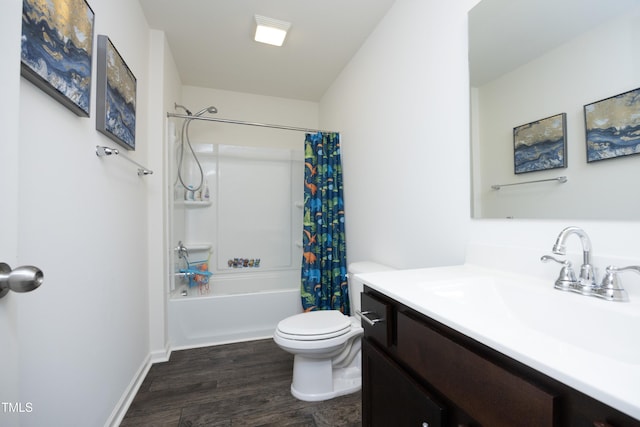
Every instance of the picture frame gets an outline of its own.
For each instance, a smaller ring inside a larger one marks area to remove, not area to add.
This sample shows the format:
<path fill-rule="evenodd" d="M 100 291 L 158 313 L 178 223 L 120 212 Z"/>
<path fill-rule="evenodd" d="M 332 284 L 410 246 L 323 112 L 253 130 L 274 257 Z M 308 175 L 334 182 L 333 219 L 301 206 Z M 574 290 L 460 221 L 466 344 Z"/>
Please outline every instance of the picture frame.
<path fill-rule="evenodd" d="M 137 80 L 107 35 L 98 35 L 97 50 L 96 129 L 120 145 L 128 150 L 135 150 L 136 98 L 136 90 Z"/>
<path fill-rule="evenodd" d="M 518 174 L 567 167 L 567 146 L 566 113 L 562 113 L 519 126 L 513 128 L 514 150 L 514 172 Z"/>
<path fill-rule="evenodd" d="M 587 163 L 631 155 L 640 154 L 640 88 L 639 88 L 588 104 L 584 106 Z"/>
<path fill-rule="evenodd" d="M 21 50 L 21 75 L 26 79 L 80 117 L 90 117 L 90 112 L 92 77 L 92 62 L 95 14 L 86 0 L 49 0 L 45 2 L 33 0 L 23 0 Z"/>

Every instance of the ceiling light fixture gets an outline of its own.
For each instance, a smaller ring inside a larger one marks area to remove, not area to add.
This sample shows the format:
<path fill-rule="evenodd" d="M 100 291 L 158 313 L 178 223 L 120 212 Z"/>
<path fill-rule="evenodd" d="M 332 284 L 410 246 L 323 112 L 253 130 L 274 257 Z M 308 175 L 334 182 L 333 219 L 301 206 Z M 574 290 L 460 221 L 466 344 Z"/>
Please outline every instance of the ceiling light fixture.
<path fill-rule="evenodd" d="M 255 41 L 281 47 L 291 25 L 291 23 L 270 18 L 259 15 L 255 15 L 256 26 L 255 37 L 254 36 Z"/>

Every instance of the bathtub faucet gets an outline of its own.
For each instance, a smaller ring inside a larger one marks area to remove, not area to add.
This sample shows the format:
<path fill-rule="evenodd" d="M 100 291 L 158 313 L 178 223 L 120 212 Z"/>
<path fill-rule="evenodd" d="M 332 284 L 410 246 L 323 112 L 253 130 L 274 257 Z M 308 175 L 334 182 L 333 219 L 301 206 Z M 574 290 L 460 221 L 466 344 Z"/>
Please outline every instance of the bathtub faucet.
<path fill-rule="evenodd" d="M 178 244 L 178 245 L 175 249 L 176 252 L 177 250 L 178 256 L 179 258 L 183 258 L 186 260 L 188 256 L 188 251 L 187 249 L 182 242 L 183 241 L 179 241 Z"/>
<path fill-rule="evenodd" d="M 595 276 L 593 267 L 591 264 L 591 242 L 588 236 L 584 230 L 578 227 L 571 226 L 562 230 L 558 236 L 552 250 L 554 254 L 562 255 L 566 255 L 566 249 L 565 242 L 569 235 L 574 234 L 580 238 L 583 251 L 583 262 L 580 273 L 580 284 L 583 293 L 590 293 L 596 286 Z"/>

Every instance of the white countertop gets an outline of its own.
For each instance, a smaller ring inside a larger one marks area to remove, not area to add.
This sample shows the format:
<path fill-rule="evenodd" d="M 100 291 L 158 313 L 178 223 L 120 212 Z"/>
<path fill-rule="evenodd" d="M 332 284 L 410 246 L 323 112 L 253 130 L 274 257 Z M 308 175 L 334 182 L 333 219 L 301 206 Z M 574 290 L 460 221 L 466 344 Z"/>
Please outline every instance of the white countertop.
<path fill-rule="evenodd" d="M 596 399 L 620 411 L 640 420 L 640 300 L 630 293 L 631 302 L 612 302 L 553 289 L 554 277 L 544 280 L 466 264 L 457 266 L 358 274 L 366 285 L 421 313 Z"/>

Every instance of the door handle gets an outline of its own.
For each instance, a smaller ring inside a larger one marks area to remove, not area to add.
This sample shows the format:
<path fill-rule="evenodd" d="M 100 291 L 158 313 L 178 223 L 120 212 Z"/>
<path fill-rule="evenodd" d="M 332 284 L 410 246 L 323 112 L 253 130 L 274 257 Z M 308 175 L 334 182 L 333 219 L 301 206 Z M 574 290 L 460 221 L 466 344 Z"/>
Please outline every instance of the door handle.
<path fill-rule="evenodd" d="M 0 262 L 0 298 L 4 297 L 10 290 L 21 293 L 28 292 L 38 288 L 42 283 L 44 278 L 44 274 L 39 268 L 32 266 L 22 266 L 12 270 L 8 264 Z"/>

